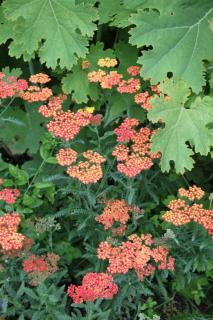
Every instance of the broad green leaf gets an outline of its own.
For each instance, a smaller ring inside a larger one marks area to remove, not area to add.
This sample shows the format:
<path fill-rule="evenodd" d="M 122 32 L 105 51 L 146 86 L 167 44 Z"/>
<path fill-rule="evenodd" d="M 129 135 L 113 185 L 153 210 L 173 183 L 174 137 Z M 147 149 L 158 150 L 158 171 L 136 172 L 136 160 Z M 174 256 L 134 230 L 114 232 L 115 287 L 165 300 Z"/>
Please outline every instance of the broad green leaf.
<path fill-rule="evenodd" d="M 115 54 L 118 59 L 120 62 L 120 63 L 117 69 L 119 71 L 117 72 L 123 73 L 125 74 L 128 67 L 131 66 L 136 65 L 138 57 L 138 50 L 136 47 L 122 41 L 121 41 L 117 43 L 114 48 L 115 50 Z"/>
<path fill-rule="evenodd" d="M 104 24 L 109 23 L 111 27 L 112 26 L 123 28 L 127 27 L 130 24 L 128 20 L 129 17 L 132 12 L 132 10 L 124 6 L 123 1 L 123 0 L 106 1 L 102 1 L 100 0 L 99 3 L 100 3 L 98 8 L 99 10 L 99 20 L 100 24 Z"/>
<path fill-rule="evenodd" d="M 18 77 L 16 78 L 20 77 L 21 73 L 22 75 L 22 70 L 19 68 L 14 68 L 10 69 L 9 67 L 6 67 L 1 70 L 7 77 L 11 76 Z"/>
<path fill-rule="evenodd" d="M 69 93 L 73 92 L 73 97 L 77 103 L 86 103 L 90 97 L 94 102 L 98 99 L 101 91 L 97 84 L 90 83 L 88 80 L 88 72 L 100 69 L 97 63 L 100 58 L 108 57 L 111 58 L 116 57 L 111 49 L 104 50 L 104 43 L 99 42 L 91 46 L 90 51 L 86 58 L 90 65 L 88 69 L 84 70 L 82 68 L 81 63 L 74 67 L 71 73 L 69 73 L 63 78 L 62 83 L 63 83 L 62 88 L 65 93 Z"/>
<path fill-rule="evenodd" d="M 83 57 L 87 54 L 88 37 L 92 37 L 96 26 L 93 21 L 97 19 L 97 10 L 90 5 L 78 4 L 76 5 L 74 0 L 31 0 L 26 2 L 25 0 L 5 0 L 3 4 L 5 14 L 9 24 L 14 26 L 14 30 L 15 34 L 12 42 L 10 46 L 10 52 L 18 57 L 25 53 L 31 55 L 38 50 L 41 62 L 46 64 L 49 67 L 55 68 L 59 64 L 61 68 L 66 67 L 69 69 L 76 63 L 79 57 Z"/>
<path fill-rule="evenodd" d="M 21 169 L 20 169 L 17 167 L 10 164 L 9 165 L 9 171 L 10 175 L 14 178 L 16 184 L 21 185 L 23 185 L 27 183 L 29 179 L 29 176 L 27 172 Z"/>
<path fill-rule="evenodd" d="M 6 20 L 5 16 L 3 12 L 2 6 L 0 6 L 0 43 L 5 43 L 9 38 L 14 36 L 11 26 L 7 19 Z"/>
<path fill-rule="evenodd" d="M 187 100 L 191 92 L 186 83 L 181 80 L 171 80 L 166 79 L 160 86 L 160 89 L 163 94 L 152 99 L 151 103 L 153 107 L 148 113 L 148 119 L 154 123 L 160 122 L 165 124 L 164 128 L 160 128 L 153 137 L 152 142 L 153 142 L 152 151 L 155 152 L 160 151 L 162 155 L 161 160 L 161 165 L 162 171 L 169 171 L 170 167 L 170 161 L 174 161 L 175 167 L 177 173 L 183 173 L 186 169 L 191 170 L 193 166 L 194 161 L 192 157 L 194 153 L 199 153 L 202 155 L 207 155 L 213 142 L 212 135 L 212 131 L 206 126 L 212 121 L 213 113 L 213 98 L 206 96 L 202 98 L 199 96 L 186 107 Z M 168 95 L 170 99 L 165 99 L 164 94 Z"/>
<path fill-rule="evenodd" d="M 44 118 L 39 114 L 35 105 L 30 105 L 26 104 L 26 112 L 15 106 L 10 107 L 4 114 L 2 118 L 0 118 L 0 140 L 7 144 L 7 146 L 13 154 L 19 154 L 23 153 L 27 151 L 31 154 L 36 153 L 39 147 L 40 142 L 45 134 L 45 129 L 41 126 L 44 120 Z"/>
<path fill-rule="evenodd" d="M 168 72 L 172 72 L 174 76 L 187 81 L 195 93 L 200 92 L 205 82 L 203 76 L 204 70 L 203 59 L 211 60 L 213 48 L 213 34 L 210 29 L 209 22 L 213 16 L 213 4 L 211 0 L 202 0 L 185 2 L 184 0 L 178 0 L 177 3 L 173 1 L 168 10 L 162 1 L 156 2 L 156 6 L 159 11 L 149 10 L 139 10 L 138 13 L 132 15 L 130 22 L 136 26 L 130 30 L 131 35 L 130 42 L 138 47 L 147 46 L 152 46 L 152 50 L 145 51 L 138 61 L 142 66 L 142 74 L 144 78 L 151 78 L 152 83 L 156 83 L 164 79 Z M 152 9 L 154 1 L 146 1 L 148 7 Z"/>

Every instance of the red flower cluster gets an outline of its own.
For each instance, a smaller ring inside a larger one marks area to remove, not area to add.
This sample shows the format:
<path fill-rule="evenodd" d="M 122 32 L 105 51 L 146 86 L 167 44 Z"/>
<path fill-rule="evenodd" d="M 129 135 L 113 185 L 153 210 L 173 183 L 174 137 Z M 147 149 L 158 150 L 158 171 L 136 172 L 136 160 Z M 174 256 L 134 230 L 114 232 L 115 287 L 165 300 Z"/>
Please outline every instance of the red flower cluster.
<path fill-rule="evenodd" d="M 130 217 L 129 215 L 129 211 L 135 211 L 142 213 L 143 211 L 138 208 L 134 206 L 129 205 L 128 203 L 123 200 L 108 200 L 105 208 L 102 214 L 96 217 L 96 221 L 97 221 L 102 224 L 103 224 L 105 230 L 106 230 L 112 227 L 115 222 L 119 222 L 120 226 L 112 230 L 114 235 L 118 235 L 125 234 L 126 226 L 126 224 Z"/>
<path fill-rule="evenodd" d="M 159 153 L 153 154 L 150 150 L 151 143 L 150 140 L 153 133 L 149 128 L 142 128 L 138 131 L 134 128 L 139 122 L 135 119 L 131 119 L 127 118 L 115 131 L 117 135 L 117 141 L 122 142 L 130 142 L 130 146 L 122 144 L 117 145 L 113 151 L 112 155 L 116 157 L 118 162 L 117 168 L 119 172 L 123 173 L 129 177 L 134 177 L 138 174 L 143 170 L 150 169 L 153 164 L 153 159 L 161 157 Z"/>
<path fill-rule="evenodd" d="M 47 105 L 43 105 L 37 110 L 45 117 L 52 117 L 54 118 L 58 113 L 62 111 L 62 105 L 64 101 L 65 99 L 66 101 L 67 96 L 62 94 L 56 97 L 55 96 L 50 98 Z"/>
<path fill-rule="evenodd" d="M 122 274 L 126 274 L 129 270 L 133 269 L 141 281 L 144 277 L 148 276 L 153 273 L 157 269 L 163 270 L 167 268 L 170 270 L 174 270 L 174 259 L 168 256 L 168 250 L 165 246 L 160 246 L 154 247 L 152 237 L 150 234 L 146 235 L 141 235 L 140 237 L 135 234 L 128 237 L 128 241 L 124 242 L 119 246 L 113 246 L 107 242 L 101 242 L 98 248 L 97 253 L 99 259 L 103 260 L 108 259 L 109 265 L 107 269 L 107 272 L 113 275 Z"/>
<path fill-rule="evenodd" d="M 16 188 L 12 189 L 5 188 L 0 191 L 0 200 L 1 200 L 7 203 L 8 204 L 13 204 L 17 201 L 16 200 L 20 195 L 20 191 L 17 189 Z"/>
<path fill-rule="evenodd" d="M 140 88 L 140 81 L 139 79 L 131 78 L 127 80 L 122 80 L 119 84 L 117 90 L 120 93 L 127 93 L 131 94 L 137 92 Z"/>
<path fill-rule="evenodd" d="M 13 250 L 17 250 L 21 249 L 23 245 L 23 241 L 25 240 L 25 236 L 20 233 L 17 232 L 19 224 L 20 224 L 20 217 L 18 213 L 14 212 L 15 213 L 9 213 L 4 215 L 0 217 L 0 244 L 2 249 L 5 254 L 9 251 Z"/>
<path fill-rule="evenodd" d="M 48 123 L 47 127 L 49 131 L 50 132 L 56 137 L 58 137 L 64 140 L 69 141 L 73 139 L 79 132 L 81 128 L 86 126 L 91 123 L 90 122 L 93 116 L 91 113 L 85 111 L 81 111 L 73 112 L 69 111 L 63 112 L 64 111 L 57 113 L 57 115 L 53 117 L 53 120 Z"/>
<path fill-rule="evenodd" d="M 54 273 L 58 270 L 58 266 L 59 256 L 53 253 L 48 253 L 47 255 L 43 255 L 39 257 L 40 256 L 32 255 L 30 256 L 23 261 L 22 264 L 24 271 L 28 273 L 29 275 L 30 280 L 30 284 L 35 286 L 46 279 L 50 274 Z"/>
<path fill-rule="evenodd" d="M 128 73 L 133 76 L 136 76 L 140 74 L 140 67 L 138 66 L 130 66 L 127 70 Z"/>
<path fill-rule="evenodd" d="M 67 173 L 72 177 L 77 179 L 83 183 L 86 184 L 95 183 L 102 178 L 103 174 L 101 163 L 106 162 L 105 158 L 98 153 L 91 150 L 89 150 L 85 152 L 84 151 L 83 156 L 88 161 L 80 161 L 79 163 L 68 168 Z"/>
<path fill-rule="evenodd" d="M 28 86 L 27 81 L 26 81 L 22 79 L 18 79 L 15 77 L 14 76 L 6 77 L 4 73 L 0 72 L 0 99 L 3 99 L 10 98 L 17 95 L 17 96 L 21 94 L 24 90 L 26 90 Z"/>
<path fill-rule="evenodd" d="M 204 209 L 202 204 L 198 204 L 196 203 L 192 204 L 188 204 L 186 200 L 180 199 L 176 199 L 178 200 L 173 200 L 169 202 L 168 207 L 170 210 L 165 212 L 163 216 L 164 220 L 178 226 L 186 224 L 192 221 L 196 222 L 202 225 L 208 232 L 208 233 L 213 235 L 213 210 Z M 203 190 L 200 188 L 195 186 L 191 186 L 188 191 L 180 187 L 179 192 L 180 196 L 187 198 L 191 201 L 202 198 L 204 194 Z"/>
<path fill-rule="evenodd" d="M 115 294 L 117 294 L 118 290 L 118 286 L 113 282 L 113 280 L 112 276 L 104 273 L 95 273 L 89 272 L 91 273 L 88 273 L 84 276 L 82 281 L 82 285 L 78 286 L 72 284 L 68 287 L 67 294 L 73 299 L 74 303 L 78 303 L 76 304 L 82 303 L 85 301 L 94 301 L 97 299 L 112 299 Z"/>

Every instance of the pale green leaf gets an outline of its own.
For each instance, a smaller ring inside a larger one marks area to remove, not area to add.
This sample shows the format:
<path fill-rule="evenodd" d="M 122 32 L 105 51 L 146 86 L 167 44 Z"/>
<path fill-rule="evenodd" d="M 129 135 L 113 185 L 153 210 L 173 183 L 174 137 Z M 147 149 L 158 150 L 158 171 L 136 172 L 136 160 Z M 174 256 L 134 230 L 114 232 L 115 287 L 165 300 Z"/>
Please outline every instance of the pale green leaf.
<path fill-rule="evenodd" d="M 212 121 L 213 115 L 213 98 L 206 96 L 202 98 L 198 96 L 190 104 L 186 106 L 188 98 L 191 93 L 186 83 L 181 80 L 167 80 L 161 84 L 160 89 L 163 94 L 154 97 L 151 101 L 153 107 L 148 113 L 148 119 L 154 123 L 160 122 L 165 124 L 164 128 L 160 128 L 157 133 L 153 136 L 152 143 L 153 141 L 152 151 L 155 152 L 160 151 L 162 155 L 161 160 L 161 165 L 162 171 L 169 171 L 171 165 L 170 161 L 174 161 L 176 172 L 183 173 L 186 169 L 191 170 L 193 166 L 194 161 L 191 156 L 195 153 L 199 153 L 202 155 L 206 155 L 210 152 L 210 148 L 213 144 L 212 131 L 207 125 Z M 164 94 L 168 95 L 171 98 L 166 100 Z"/>
<path fill-rule="evenodd" d="M 97 18 L 97 10 L 89 5 L 79 4 L 76 5 L 74 0 L 31 0 L 26 2 L 25 0 L 6 0 L 3 4 L 5 14 L 8 20 L 13 21 L 15 35 L 11 46 L 10 53 L 18 57 L 25 53 L 31 55 L 38 50 L 41 62 L 46 63 L 48 67 L 55 68 L 58 64 L 62 67 L 71 68 L 77 61 L 79 57 L 83 57 L 87 54 L 88 37 L 92 36 L 97 26 L 93 23 Z"/>
<path fill-rule="evenodd" d="M 164 79 L 168 72 L 172 72 L 175 77 L 179 77 L 188 82 L 193 91 L 197 93 L 201 91 L 202 87 L 205 83 L 203 76 L 204 71 L 203 60 L 211 60 L 213 48 L 213 34 L 209 27 L 209 22 L 213 16 L 213 4 L 210 0 L 185 2 L 184 0 L 178 0 L 177 3 L 172 1 L 172 6 L 165 10 L 163 2 L 153 1 L 146 1 L 146 7 L 153 9 L 153 3 L 156 3 L 156 6 L 159 11 L 149 10 L 148 11 L 140 10 L 131 17 L 130 22 L 136 26 L 130 31 L 131 35 L 130 42 L 139 47 L 152 45 L 152 50 L 144 51 L 142 56 L 139 59 L 139 63 L 142 64 L 142 74 L 144 78 L 151 78 L 152 83 L 156 83 Z"/>

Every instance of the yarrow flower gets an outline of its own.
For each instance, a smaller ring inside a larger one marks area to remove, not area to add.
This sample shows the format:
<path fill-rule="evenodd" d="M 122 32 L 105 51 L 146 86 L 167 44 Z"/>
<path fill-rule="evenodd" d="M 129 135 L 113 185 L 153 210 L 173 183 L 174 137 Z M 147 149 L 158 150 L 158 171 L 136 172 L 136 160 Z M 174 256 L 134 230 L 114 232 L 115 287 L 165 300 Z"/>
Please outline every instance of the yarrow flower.
<path fill-rule="evenodd" d="M 48 131 L 52 133 L 55 137 L 58 137 L 66 141 L 69 141 L 73 139 L 79 132 L 81 128 L 86 126 L 90 124 L 90 120 L 94 117 L 91 113 L 84 111 L 71 112 L 69 110 L 65 112 L 61 112 L 55 115 L 51 121 L 47 124 Z"/>
<path fill-rule="evenodd" d="M 150 150 L 151 144 L 150 140 L 153 133 L 155 133 L 148 128 L 142 128 L 137 131 L 135 127 L 139 124 L 138 120 L 126 118 L 123 122 L 114 132 L 117 134 L 117 141 L 122 142 L 129 142 L 130 146 L 119 144 L 116 146 L 112 153 L 113 156 L 115 156 L 118 162 L 117 168 L 119 172 L 123 173 L 130 178 L 134 177 L 142 171 L 146 170 L 151 168 L 153 164 L 153 159 L 161 157 L 159 153 L 153 154 Z"/>
<path fill-rule="evenodd" d="M 128 67 L 127 71 L 130 75 L 135 76 L 139 75 L 140 73 L 140 67 L 138 66 L 131 66 L 129 67 Z"/>
<path fill-rule="evenodd" d="M 46 87 L 42 88 L 38 86 L 34 85 L 31 86 L 30 85 L 26 91 L 21 93 L 20 96 L 23 100 L 27 101 L 30 103 L 42 101 L 41 102 L 48 100 L 52 95 L 52 90 Z"/>
<path fill-rule="evenodd" d="M 19 225 L 21 220 L 19 214 L 15 212 L 11 213 L 9 213 L 4 215 L 0 217 L 0 245 L 4 253 L 7 253 L 8 251 L 21 249 L 23 247 L 23 243 L 25 239 L 25 236 L 20 233 L 17 232 L 18 228 Z"/>
<path fill-rule="evenodd" d="M 58 114 L 62 112 L 62 105 L 64 101 L 67 97 L 68 96 L 62 94 L 56 97 L 50 97 L 50 98 L 47 105 L 43 105 L 39 107 L 38 111 L 45 117 L 53 117 L 53 118 Z"/>
<path fill-rule="evenodd" d="M 102 77 L 101 81 L 100 82 L 101 87 L 105 89 L 112 89 L 114 85 L 115 86 L 119 84 L 123 76 L 116 71 L 110 71 L 106 76 Z"/>
<path fill-rule="evenodd" d="M 98 299 L 112 299 L 115 294 L 117 294 L 118 290 L 118 286 L 113 282 L 113 278 L 111 275 L 104 273 L 95 273 L 91 272 L 89 273 L 88 273 L 84 276 L 82 281 L 82 285 L 78 286 L 71 284 L 68 288 L 67 292 L 68 296 L 72 298 L 74 303 L 78 304 L 81 303 L 88 301 L 94 301 Z"/>
<path fill-rule="evenodd" d="M 15 188 L 16 189 L 11 189 L 5 188 L 0 191 L 0 200 L 1 200 L 7 203 L 8 204 L 13 204 L 15 203 L 17 198 L 20 196 L 20 192 L 19 190 Z"/>
<path fill-rule="evenodd" d="M 90 66 L 90 62 L 89 61 L 85 59 L 84 61 L 83 59 L 81 66 L 83 70 L 88 69 Z"/>
<path fill-rule="evenodd" d="M 22 264 L 24 271 L 28 273 L 29 281 L 31 285 L 36 286 L 43 281 L 49 276 L 53 273 L 55 273 L 58 269 L 58 262 L 60 258 L 59 256 L 53 253 L 49 253 L 46 255 L 38 256 L 34 255 L 34 254 L 26 258 L 22 263 Z"/>
<path fill-rule="evenodd" d="M 68 166 L 75 162 L 76 162 L 77 156 L 77 152 L 70 148 L 66 148 L 68 149 L 60 149 L 56 156 L 56 158 L 58 162 L 61 166 Z"/>
<path fill-rule="evenodd" d="M 170 258 L 168 250 L 165 246 L 155 246 L 153 242 L 151 234 L 138 236 L 134 234 L 130 236 L 129 235 L 128 240 L 117 246 L 113 245 L 107 242 L 101 242 L 97 250 L 98 259 L 103 260 L 107 259 L 110 262 L 107 268 L 107 272 L 112 275 L 125 274 L 130 270 L 134 270 L 141 281 L 146 277 L 154 273 L 156 269 L 164 270 L 165 269 L 174 270 L 174 260 L 171 256 Z"/>
<path fill-rule="evenodd" d="M 17 78 L 13 76 L 7 77 L 4 73 L 0 72 L 0 99 L 4 99 L 9 98 L 16 96 L 18 96 L 23 93 L 23 91 L 27 89 L 28 88 L 28 84 L 26 80 L 21 79 L 17 79 Z"/>
<path fill-rule="evenodd" d="M 75 165 L 69 167 L 67 171 L 67 174 L 74 178 L 78 179 L 81 182 L 85 184 L 95 183 L 102 178 L 103 174 L 101 164 L 106 161 L 105 158 L 98 153 L 91 150 L 89 150 L 85 152 L 84 151 L 83 155 L 85 159 L 89 159 L 86 161 L 81 161 Z"/>
<path fill-rule="evenodd" d="M 115 58 L 111 58 L 107 57 L 108 58 L 100 58 L 97 63 L 99 65 L 97 66 L 104 67 L 115 67 L 118 63 L 116 59 Z"/>
<path fill-rule="evenodd" d="M 131 78 L 127 80 L 124 80 L 120 81 L 119 86 L 118 84 L 117 91 L 120 93 L 129 93 L 131 94 L 137 92 L 140 88 L 140 81 L 139 79 Z"/>
<path fill-rule="evenodd" d="M 171 200 L 168 205 L 169 210 L 164 213 L 162 217 L 164 220 L 177 226 L 183 225 L 193 221 L 203 226 L 207 230 L 209 234 L 213 235 L 213 210 L 208 210 L 204 208 L 202 204 L 193 203 L 193 204 L 188 203 L 187 200 L 179 199 L 175 200 Z M 200 188 L 195 186 L 192 186 L 187 190 L 183 188 L 180 188 L 179 191 L 180 196 L 192 201 L 201 199 L 204 195 L 204 191 Z"/>
<path fill-rule="evenodd" d="M 99 71 L 95 71 L 88 73 L 88 78 L 89 82 L 97 83 L 102 81 L 105 76 L 106 76 L 106 72 L 102 70 L 97 70 Z"/>
<path fill-rule="evenodd" d="M 137 207 L 129 205 L 128 203 L 123 200 L 110 200 L 108 201 L 107 201 L 105 209 L 104 209 L 102 214 L 96 217 L 96 221 L 97 221 L 102 224 L 103 224 L 105 230 L 109 229 L 110 228 L 115 224 L 113 223 L 119 222 L 120 226 L 112 229 L 114 235 L 120 235 L 125 234 L 126 226 L 127 221 L 130 219 L 129 211 L 137 211 L 137 213 L 141 213 L 144 212 Z"/>
<path fill-rule="evenodd" d="M 47 74 L 41 73 L 37 73 L 39 74 L 31 75 L 29 79 L 29 80 L 31 83 L 35 83 L 44 84 L 50 81 L 51 80 Z"/>

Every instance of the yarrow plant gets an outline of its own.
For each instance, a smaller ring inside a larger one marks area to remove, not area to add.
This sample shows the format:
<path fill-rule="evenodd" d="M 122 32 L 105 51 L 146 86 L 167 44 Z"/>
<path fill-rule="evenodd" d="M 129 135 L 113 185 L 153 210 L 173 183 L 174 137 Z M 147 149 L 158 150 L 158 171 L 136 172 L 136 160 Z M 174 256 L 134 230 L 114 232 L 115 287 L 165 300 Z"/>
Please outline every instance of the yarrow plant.
<path fill-rule="evenodd" d="M 88 301 L 94 301 L 98 299 L 112 299 L 115 294 L 117 294 L 118 290 L 118 286 L 113 282 L 113 278 L 111 275 L 104 273 L 95 273 L 89 272 L 91 273 L 88 273 L 84 276 L 82 281 L 82 285 L 78 286 L 74 285 L 73 284 L 68 287 L 67 294 L 73 299 L 74 303 L 78 303 L 77 304 Z"/>
<path fill-rule="evenodd" d="M 203 226 L 207 230 L 209 234 L 213 236 L 213 210 L 209 210 L 204 208 L 202 204 L 195 203 L 196 201 L 201 199 L 205 195 L 204 191 L 200 188 L 196 186 L 191 186 L 188 190 L 181 187 L 178 191 L 180 198 L 176 200 L 171 200 L 168 205 L 169 210 L 163 214 L 163 219 L 168 222 L 173 224 L 176 226 L 184 225 L 192 221 L 193 221 Z"/>
<path fill-rule="evenodd" d="M 138 277 L 141 281 L 147 276 L 151 275 L 157 269 L 162 270 L 166 269 L 170 270 L 174 270 L 174 260 L 171 256 L 170 258 L 168 250 L 165 246 L 155 246 L 151 235 L 150 234 L 138 236 L 135 234 L 133 234 L 128 237 L 128 240 L 123 242 L 119 245 L 111 245 L 108 241 L 101 242 L 97 250 L 97 255 L 100 260 L 108 260 L 109 264 L 107 268 L 107 272 L 113 275 L 126 274 L 129 270 L 133 269 L 136 273 Z"/>
<path fill-rule="evenodd" d="M 37 256 L 33 254 L 26 258 L 22 263 L 23 268 L 26 273 L 28 273 L 29 281 L 29 282 L 32 286 L 36 286 L 43 281 L 52 274 L 58 271 L 58 262 L 60 258 L 59 256 L 53 253 L 48 253 L 47 255 Z"/>
<path fill-rule="evenodd" d="M 117 167 L 118 171 L 126 175 L 127 177 L 132 178 L 142 172 L 140 171 L 146 170 L 151 168 L 153 164 L 153 159 L 161 158 L 159 153 L 154 154 L 150 151 L 151 143 L 151 138 L 154 132 L 148 128 L 141 128 L 137 131 L 135 127 L 139 126 L 139 121 L 135 119 L 126 118 L 123 122 L 115 131 L 117 137 L 117 141 L 123 143 L 117 145 L 111 154 L 116 157 L 118 163 Z"/>
<path fill-rule="evenodd" d="M 144 81 L 140 76 L 140 66 L 131 66 L 127 68 L 127 74 L 131 76 L 127 79 L 124 79 L 124 75 L 120 73 L 116 70 L 111 70 L 109 71 L 103 68 L 113 68 L 118 65 L 118 61 L 115 59 L 106 58 L 102 58 L 98 60 L 97 65 L 102 68 L 97 71 L 93 71 L 88 73 L 88 78 L 89 82 L 94 83 L 99 83 L 102 89 L 111 89 L 115 88 L 116 91 L 121 94 L 129 94 L 133 95 L 135 103 L 140 105 L 143 109 L 148 110 L 152 108 L 151 99 L 155 94 L 159 95 L 160 91 L 157 85 L 149 85 L 150 89 L 147 90 L 147 85 L 144 85 Z"/>

